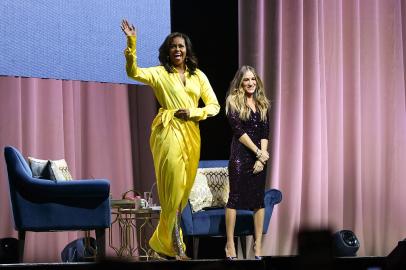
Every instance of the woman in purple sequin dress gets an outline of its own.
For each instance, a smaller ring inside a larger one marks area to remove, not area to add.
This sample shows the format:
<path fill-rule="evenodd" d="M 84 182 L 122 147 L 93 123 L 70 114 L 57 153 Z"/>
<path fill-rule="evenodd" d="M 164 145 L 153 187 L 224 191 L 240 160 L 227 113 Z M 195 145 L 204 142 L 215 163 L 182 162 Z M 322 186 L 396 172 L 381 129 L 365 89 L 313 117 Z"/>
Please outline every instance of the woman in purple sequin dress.
<path fill-rule="evenodd" d="M 228 202 L 226 208 L 226 229 L 227 233 L 226 258 L 231 259 L 236 258 L 236 254 L 234 242 L 234 231 L 236 216 L 236 209 L 247 209 L 254 210 L 254 215 L 255 239 L 254 250 L 256 259 L 261 259 L 261 250 L 264 214 L 264 196 L 266 176 L 266 163 L 269 158 L 268 148 L 269 120 L 268 116 L 269 102 L 265 95 L 263 85 L 254 68 L 247 66 L 242 66 L 235 75 L 230 87 L 226 100 L 226 112 L 233 134 L 229 164 L 228 168 L 229 172 L 230 190 Z"/>

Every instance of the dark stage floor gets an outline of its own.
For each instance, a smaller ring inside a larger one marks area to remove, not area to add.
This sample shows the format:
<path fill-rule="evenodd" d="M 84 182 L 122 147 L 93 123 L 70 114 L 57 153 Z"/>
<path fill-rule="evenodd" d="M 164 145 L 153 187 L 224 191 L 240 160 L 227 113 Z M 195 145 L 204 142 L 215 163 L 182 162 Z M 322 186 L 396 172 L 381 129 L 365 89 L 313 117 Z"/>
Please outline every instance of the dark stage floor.
<path fill-rule="evenodd" d="M 99 262 L 77 263 L 38 263 L 4 264 L 0 264 L 0 269 L 23 269 L 27 270 L 32 269 L 45 269 L 75 270 L 84 269 L 88 270 L 97 269 L 105 269 L 124 270 L 128 269 L 135 270 L 189 270 L 217 270 L 238 269 L 257 270 L 276 270 L 317 269 L 330 270 L 328 269 L 359 270 L 385 270 L 386 257 L 347 257 L 335 258 L 331 260 L 316 258 L 302 258 L 298 256 L 276 256 L 274 257 L 264 257 L 263 260 L 240 260 L 228 261 L 221 259 L 191 260 L 192 261 L 136 261 L 108 260 Z"/>

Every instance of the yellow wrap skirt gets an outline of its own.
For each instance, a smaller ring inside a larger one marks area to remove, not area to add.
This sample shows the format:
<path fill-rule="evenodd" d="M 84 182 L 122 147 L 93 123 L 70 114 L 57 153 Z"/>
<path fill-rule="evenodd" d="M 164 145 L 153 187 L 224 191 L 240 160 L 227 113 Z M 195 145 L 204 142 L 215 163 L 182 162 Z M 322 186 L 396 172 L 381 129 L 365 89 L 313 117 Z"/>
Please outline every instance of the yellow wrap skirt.
<path fill-rule="evenodd" d="M 200 154 L 200 132 L 198 122 L 188 120 L 186 121 L 179 119 L 174 116 L 175 110 L 166 110 L 161 108 L 153 121 L 150 139 L 150 146 L 152 152 L 157 182 L 157 188 L 161 209 L 160 220 L 149 242 L 150 247 L 157 252 L 169 256 L 174 257 L 177 253 L 174 247 L 173 231 L 175 224 L 178 211 L 182 211 L 186 205 L 197 171 Z M 185 245 L 181 239 L 184 249 L 185 251 Z M 182 240 L 182 231 L 180 234 Z"/>

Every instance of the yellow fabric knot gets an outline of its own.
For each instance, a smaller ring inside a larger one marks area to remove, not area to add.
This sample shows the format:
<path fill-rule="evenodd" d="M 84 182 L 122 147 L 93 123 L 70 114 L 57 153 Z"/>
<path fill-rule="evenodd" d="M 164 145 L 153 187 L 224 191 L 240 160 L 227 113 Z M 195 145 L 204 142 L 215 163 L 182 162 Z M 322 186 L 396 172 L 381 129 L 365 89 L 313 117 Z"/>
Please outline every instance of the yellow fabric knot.
<path fill-rule="evenodd" d="M 177 110 L 178 109 L 166 109 L 160 108 L 158 113 L 161 114 L 161 123 L 162 123 L 165 128 L 169 123 L 175 116 L 174 115 Z"/>

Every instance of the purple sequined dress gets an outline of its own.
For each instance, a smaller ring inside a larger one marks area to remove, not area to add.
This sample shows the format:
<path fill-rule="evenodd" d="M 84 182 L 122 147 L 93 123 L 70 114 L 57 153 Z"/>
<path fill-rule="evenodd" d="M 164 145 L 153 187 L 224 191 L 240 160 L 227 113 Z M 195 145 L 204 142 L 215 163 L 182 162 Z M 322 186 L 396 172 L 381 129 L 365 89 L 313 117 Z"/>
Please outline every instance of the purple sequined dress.
<path fill-rule="evenodd" d="M 226 207 L 233 209 L 255 209 L 264 208 L 264 196 L 266 176 L 266 165 L 263 171 L 257 174 L 253 174 L 253 167 L 256 160 L 256 155 L 239 141 L 239 138 L 245 133 L 249 136 L 254 143 L 260 148 L 260 139 L 268 139 L 269 129 L 269 116 L 266 122 L 261 121 L 258 109 L 255 114 L 252 110 L 250 118 L 246 121 L 241 120 L 237 112 L 229 112 L 227 117 L 233 133 L 228 169 L 229 171 L 230 190 L 228 202 Z"/>

